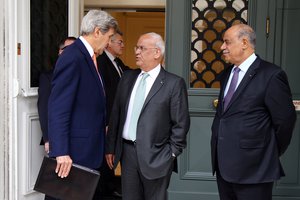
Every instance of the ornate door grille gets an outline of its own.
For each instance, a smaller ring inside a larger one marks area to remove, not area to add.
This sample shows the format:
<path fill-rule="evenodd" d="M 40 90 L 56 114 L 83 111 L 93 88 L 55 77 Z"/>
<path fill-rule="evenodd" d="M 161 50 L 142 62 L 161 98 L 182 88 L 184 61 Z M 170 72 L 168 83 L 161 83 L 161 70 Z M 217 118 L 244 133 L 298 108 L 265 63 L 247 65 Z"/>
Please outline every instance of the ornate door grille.
<path fill-rule="evenodd" d="M 220 84 L 216 77 L 224 70 L 226 63 L 222 57 L 222 53 L 220 49 L 223 42 L 222 37 L 227 28 L 234 24 L 243 23 L 247 23 L 248 0 L 193 0 L 192 9 L 192 24 L 191 47 L 191 60 L 190 83 L 190 88 L 219 88 Z"/>

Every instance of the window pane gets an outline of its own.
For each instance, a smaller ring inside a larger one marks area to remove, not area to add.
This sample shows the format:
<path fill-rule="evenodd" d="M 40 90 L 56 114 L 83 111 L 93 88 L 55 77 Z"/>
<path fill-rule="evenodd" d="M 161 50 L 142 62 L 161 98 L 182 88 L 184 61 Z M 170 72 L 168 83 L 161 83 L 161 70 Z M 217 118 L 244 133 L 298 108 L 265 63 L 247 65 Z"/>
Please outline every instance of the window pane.
<path fill-rule="evenodd" d="M 190 83 L 190 87 L 195 88 L 220 88 L 220 83 L 215 79 L 224 69 L 226 64 L 222 57 L 222 53 L 220 49 L 222 43 L 222 36 L 228 27 L 234 24 L 241 23 L 247 23 L 248 0 L 193 0 L 192 15 L 192 24 L 191 47 L 191 60 Z"/>
<path fill-rule="evenodd" d="M 30 60 L 31 65 L 30 70 L 30 87 L 39 87 L 39 73 L 46 71 L 51 70 L 55 64 L 58 54 L 58 46 L 59 42 L 67 36 L 68 30 L 68 0 L 30 0 L 30 34 L 31 36 L 30 41 L 31 45 Z"/>

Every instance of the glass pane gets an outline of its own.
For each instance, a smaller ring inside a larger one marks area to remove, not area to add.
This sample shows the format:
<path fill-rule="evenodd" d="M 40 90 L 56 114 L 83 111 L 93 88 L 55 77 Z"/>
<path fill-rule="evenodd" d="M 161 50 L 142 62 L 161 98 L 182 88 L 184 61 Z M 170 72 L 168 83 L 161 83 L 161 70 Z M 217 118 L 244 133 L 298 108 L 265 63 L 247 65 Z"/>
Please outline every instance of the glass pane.
<path fill-rule="evenodd" d="M 234 24 L 243 23 L 247 23 L 248 0 L 193 0 L 192 15 L 191 58 L 190 87 L 193 88 L 219 88 L 220 84 L 215 78 L 224 70 L 226 63 L 223 59 L 220 48 L 223 42 L 222 40 L 222 36 L 227 28 Z"/>
<path fill-rule="evenodd" d="M 30 0 L 30 31 L 31 37 L 30 41 L 31 45 L 30 60 L 31 65 L 30 70 L 30 87 L 39 87 L 39 76 L 41 72 L 44 72 L 52 69 L 55 64 L 58 54 L 58 45 L 61 40 L 67 37 L 68 29 L 68 0 Z"/>

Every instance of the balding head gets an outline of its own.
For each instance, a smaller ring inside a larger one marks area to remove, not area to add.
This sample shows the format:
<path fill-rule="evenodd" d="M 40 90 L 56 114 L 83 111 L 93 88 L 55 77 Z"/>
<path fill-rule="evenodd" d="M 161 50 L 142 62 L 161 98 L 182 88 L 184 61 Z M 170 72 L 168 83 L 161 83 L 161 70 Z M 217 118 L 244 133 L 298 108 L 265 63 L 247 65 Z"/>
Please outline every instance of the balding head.
<path fill-rule="evenodd" d="M 149 71 L 154 68 L 159 64 L 162 62 L 164 54 L 165 49 L 165 45 L 163 40 L 161 36 L 157 33 L 151 32 L 152 33 L 148 33 L 141 35 L 139 39 L 135 48 L 136 59 L 136 63 L 141 69 L 145 71 Z"/>
<path fill-rule="evenodd" d="M 243 24 L 237 24 L 239 25 L 235 25 L 230 28 L 236 28 L 238 32 L 238 38 L 240 39 L 245 37 L 249 39 L 248 40 L 253 49 L 255 49 L 256 43 L 256 35 L 253 29 L 249 25 Z"/>
<path fill-rule="evenodd" d="M 255 50 L 256 38 L 255 32 L 253 30 L 250 26 L 243 24 L 239 24 L 231 27 L 226 31 L 224 35 L 223 40 L 224 41 L 221 47 L 222 52 L 223 50 L 223 55 L 226 61 L 230 62 L 230 63 L 238 66 L 239 65 L 247 59 L 250 55 L 254 53 Z"/>

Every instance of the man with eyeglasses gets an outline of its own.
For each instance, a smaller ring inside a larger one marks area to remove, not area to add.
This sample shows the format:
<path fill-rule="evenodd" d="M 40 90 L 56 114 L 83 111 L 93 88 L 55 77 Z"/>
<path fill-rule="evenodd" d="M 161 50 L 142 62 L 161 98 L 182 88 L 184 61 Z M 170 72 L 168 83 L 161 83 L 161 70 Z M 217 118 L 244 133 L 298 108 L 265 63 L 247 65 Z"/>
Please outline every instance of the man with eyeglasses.
<path fill-rule="evenodd" d="M 135 48 L 136 64 L 141 69 L 130 70 L 125 73 L 120 81 L 111 115 L 106 142 L 106 159 L 110 168 L 116 167 L 117 163 L 121 160 L 122 186 L 122 200 L 167 200 L 167 190 L 173 169 L 176 170 L 177 164 L 176 158 L 186 146 L 186 135 L 189 129 L 190 121 L 188 109 L 187 92 L 185 81 L 180 77 L 166 71 L 161 64 L 163 60 L 165 47 L 164 42 L 161 36 L 155 33 L 147 33 L 140 37 Z"/>
<path fill-rule="evenodd" d="M 97 63 L 99 71 L 103 78 L 106 95 L 106 126 L 108 126 L 109 119 L 113 104 L 118 83 L 124 71 L 129 69 L 122 61 L 119 57 L 122 55 L 124 47 L 123 34 L 120 30 L 116 30 L 116 33 L 112 36 L 103 53 L 97 59 Z M 121 197 L 120 179 L 114 176 L 114 170 L 109 168 L 106 162 L 103 162 L 100 170 L 101 174 L 100 183 L 101 189 L 103 196 L 112 196 Z"/>

